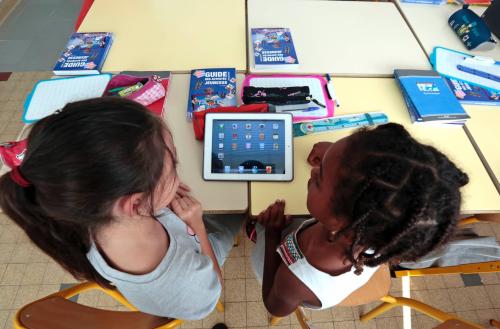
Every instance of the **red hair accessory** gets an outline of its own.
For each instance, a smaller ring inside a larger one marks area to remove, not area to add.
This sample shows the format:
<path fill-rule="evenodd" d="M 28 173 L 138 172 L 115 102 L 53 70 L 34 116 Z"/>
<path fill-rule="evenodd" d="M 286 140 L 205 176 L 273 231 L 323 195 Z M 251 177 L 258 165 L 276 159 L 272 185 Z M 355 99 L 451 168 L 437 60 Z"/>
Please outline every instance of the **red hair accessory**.
<path fill-rule="evenodd" d="M 22 187 L 27 187 L 31 185 L 31 183 L 24 178 L 21 173 L 19 169 L 19 166 L 15 166 L 10 172 L 10 176 L 13 181 L 18 185 Z"/>

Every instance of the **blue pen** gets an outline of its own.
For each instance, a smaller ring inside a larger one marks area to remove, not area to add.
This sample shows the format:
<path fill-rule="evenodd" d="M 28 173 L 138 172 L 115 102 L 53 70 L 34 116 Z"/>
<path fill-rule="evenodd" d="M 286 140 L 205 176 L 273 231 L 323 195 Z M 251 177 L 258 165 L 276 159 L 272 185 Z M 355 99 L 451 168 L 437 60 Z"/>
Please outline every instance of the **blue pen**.
<path fill-rule="evenodd" d="M 333 87 L 333 83 L 329 74 L 326 74 L 327 84 L 327 91 L 331 99 L 335 101 L 336 107 L 340 107 L 340 104 L 336 95 L 335 91 Z"/>
<path fill-rule="evenodd" d="M 309 112 L 319 110 L 322 108 L 318 107 L 308 107 L 307 109 L 300 111 L 303 112 Z"/>
<path fill-rule="evenodd" d="M 490 73 L 479 70 L 465 66 L 461 65 L 457 65 L 457 69 L 464 72 L 478 76 L 484 78 L 498 82 L 500 82 L 500 76 Z"/>

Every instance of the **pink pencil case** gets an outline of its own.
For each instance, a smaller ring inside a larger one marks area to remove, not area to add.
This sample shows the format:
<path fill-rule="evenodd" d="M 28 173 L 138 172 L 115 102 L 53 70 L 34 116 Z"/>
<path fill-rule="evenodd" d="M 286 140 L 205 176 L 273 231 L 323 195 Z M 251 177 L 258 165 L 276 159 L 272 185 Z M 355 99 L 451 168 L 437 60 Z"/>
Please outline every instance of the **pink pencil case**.
<path fill-rule="evenodd" d="M 111 79 L 106 88 L 104 95 L 109 96 L 110 95 L 108 91 L 121 87 L 136 85 L 139 82 L 144 85 L 138 90 L 124 97 L 133 100 L 145 106 L 149 105 L 164 97 L 165 97 L 166 91 L 161 82 L 160 78 L 156 76 L 140 77 L 122 74 L 118 74 Z"/>
<path fill-rule="evenodd" d="M 320 86 L 321 91 L 316 94 L 315 97 L 320 103 L 325 104 L 325 108 L 322 115 L 313 115 L 313 112 L 308 113 L 307 111 L 289 111 L 293 113 L 293 122 L 299 122 L 334 117 L 335 101 L 330 98 L 327 91 L 327 81 L 322 75 L 303 75 L 283 74 L 261 75 L 250 74 L 246 76 L 243 82 L 241 94 L 241 99 L 243 99 L 243 88 L 248 86 L 265 87 L 295 87 L 308 85 L 311 90 L 318 90 L 318 88 L 312 88 L 312 85 Z"/>

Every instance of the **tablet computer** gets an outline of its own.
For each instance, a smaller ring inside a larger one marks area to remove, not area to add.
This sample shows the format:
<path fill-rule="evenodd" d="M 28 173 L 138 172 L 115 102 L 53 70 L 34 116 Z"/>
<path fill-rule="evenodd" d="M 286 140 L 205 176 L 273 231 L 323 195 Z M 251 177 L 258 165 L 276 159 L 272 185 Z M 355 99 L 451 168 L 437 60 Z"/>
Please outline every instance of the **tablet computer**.
<path fill-rule="evenodd" d="M 204 157 L 203 166 L 203 179 L 208 180 L 234 180 L 257 181 L 292 181 L 293 175 L 292 114 L 282 113 L 207 113 L 205 121 Z"/>

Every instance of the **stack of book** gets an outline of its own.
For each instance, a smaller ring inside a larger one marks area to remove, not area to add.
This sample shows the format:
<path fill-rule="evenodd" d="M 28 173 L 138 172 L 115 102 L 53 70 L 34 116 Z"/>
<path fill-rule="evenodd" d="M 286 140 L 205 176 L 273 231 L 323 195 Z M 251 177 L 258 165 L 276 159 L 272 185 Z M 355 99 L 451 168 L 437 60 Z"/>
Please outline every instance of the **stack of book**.
<path fill-rule="evenodd" d="M 410 117 L 413 123 L 435 123 L 458 124 L 464 124 L 469 117 L 450 89 L 445 79 L 436 72 L 431 70 L 413 70 L 397 69 L 393 72 L 400 87 L 410 115 Z"/>

